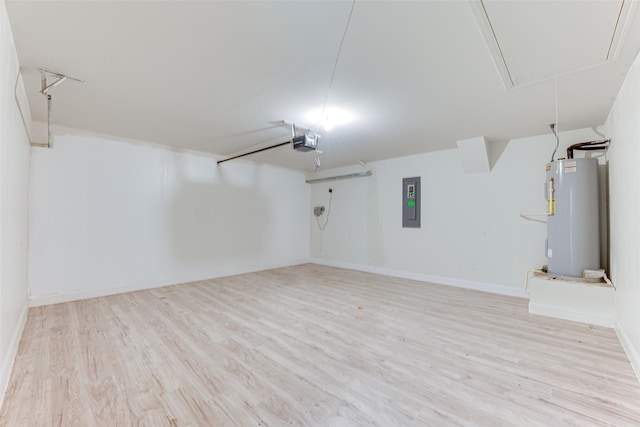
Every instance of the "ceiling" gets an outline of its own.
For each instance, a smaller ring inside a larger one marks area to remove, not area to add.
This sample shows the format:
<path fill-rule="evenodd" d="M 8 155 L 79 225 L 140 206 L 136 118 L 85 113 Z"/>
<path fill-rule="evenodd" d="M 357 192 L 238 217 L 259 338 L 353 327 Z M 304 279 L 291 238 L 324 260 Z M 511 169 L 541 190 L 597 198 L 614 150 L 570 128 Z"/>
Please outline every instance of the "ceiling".
<path fill-rule="evenodd" d="M 40 67 L 81 79 L 86 83 L 67 81 L 53 89 L 53 124 L 99 133 L 223 155 L 238 154 L 288 140 L 292 133 L 282 120 L 307 128 L 316 128 L 308 113 L 325 107 L 346 110 L 353 116 L 351 122 L 327 131 L 320 127 L 323 169 L 455 147 L 457 140 L 484 135 L 489 142 L 547 133 L 556 119 L 556 89 L 559 131 L 602 125 L 640 45 L 640 29 L 635 4 L 629 0 L 573 1 L 356 1 L 341 49 L 339 50 L 353 3 L 348 1 L 6 1 L 33 119 L 46 122 L 46 100 L 40 93 Z M 253 155 L 252 160 L 308 171 L 315 168 L 315 153 L 299 153 L 286 146 Z"/>

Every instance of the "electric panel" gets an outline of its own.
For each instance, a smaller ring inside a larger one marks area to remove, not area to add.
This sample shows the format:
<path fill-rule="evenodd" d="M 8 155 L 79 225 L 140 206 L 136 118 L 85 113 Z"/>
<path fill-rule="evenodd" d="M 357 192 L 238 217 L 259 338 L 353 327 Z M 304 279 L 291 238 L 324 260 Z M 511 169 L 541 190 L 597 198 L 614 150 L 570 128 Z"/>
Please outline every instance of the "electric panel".
<path fill-rule="evenodd" d="M 403 186 L 403 197 L 402 220 L 402 224 L 403 228 L 420 228 L 420 219 L 421 215 L 420 210 L 420 177 L 413 177 L 411 178 L 403 178 L 402 184 Z"/>

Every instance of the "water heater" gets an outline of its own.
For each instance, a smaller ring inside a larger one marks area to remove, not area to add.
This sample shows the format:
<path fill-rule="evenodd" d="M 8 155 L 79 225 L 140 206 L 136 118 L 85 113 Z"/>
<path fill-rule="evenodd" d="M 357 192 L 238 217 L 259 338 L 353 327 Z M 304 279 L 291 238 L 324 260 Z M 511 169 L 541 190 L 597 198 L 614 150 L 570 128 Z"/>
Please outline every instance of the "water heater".
<path fill-rule="evenodd" d="M 581 158 L 579 159 L 562 159 L 547 164 L 545 190 L 549 211 L 547 226 L 547 245 L 548 273 L 556 275 L 582 277 L 584 269 L 600 269 L 598 172 L 598 160 L 593 158 Z"/>

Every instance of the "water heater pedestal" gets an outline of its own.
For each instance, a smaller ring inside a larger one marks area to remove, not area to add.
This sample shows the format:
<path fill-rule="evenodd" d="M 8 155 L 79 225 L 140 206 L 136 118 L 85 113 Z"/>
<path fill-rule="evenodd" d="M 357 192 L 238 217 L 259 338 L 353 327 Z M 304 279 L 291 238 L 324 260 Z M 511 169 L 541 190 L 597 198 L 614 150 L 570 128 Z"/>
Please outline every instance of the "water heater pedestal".
<path fill-rule="evenodd" d="M 529 311 L 532 314 L 540 315 L 607 327 L 614 327 L 615 319 L 614 313 L 615 301 L 615 289 L 611 284 L 604 282 L 585 281 L 577 279 L 561 278 L 541 273 L 528 273 Z"/>

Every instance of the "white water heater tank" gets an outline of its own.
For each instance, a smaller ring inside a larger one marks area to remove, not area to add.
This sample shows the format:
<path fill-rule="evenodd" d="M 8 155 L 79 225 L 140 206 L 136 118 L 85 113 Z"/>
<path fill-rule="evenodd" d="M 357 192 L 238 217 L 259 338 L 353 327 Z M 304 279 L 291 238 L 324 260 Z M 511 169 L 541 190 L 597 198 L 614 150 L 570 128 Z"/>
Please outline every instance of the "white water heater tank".
<path fill-rule="evenodd" d="M 597 158 L 581 158 L 579 159 L 562 159 L 547 164 L 546 173 L 547 179 L 545 193 L 548 201 L 551 196 L 555 201 L 554 214 L 547 216 L 547 248 L 548 270 L 549 274 L 578 277 L 582 277 L 584 269 L 600 269 L 598 166 Z"/>

